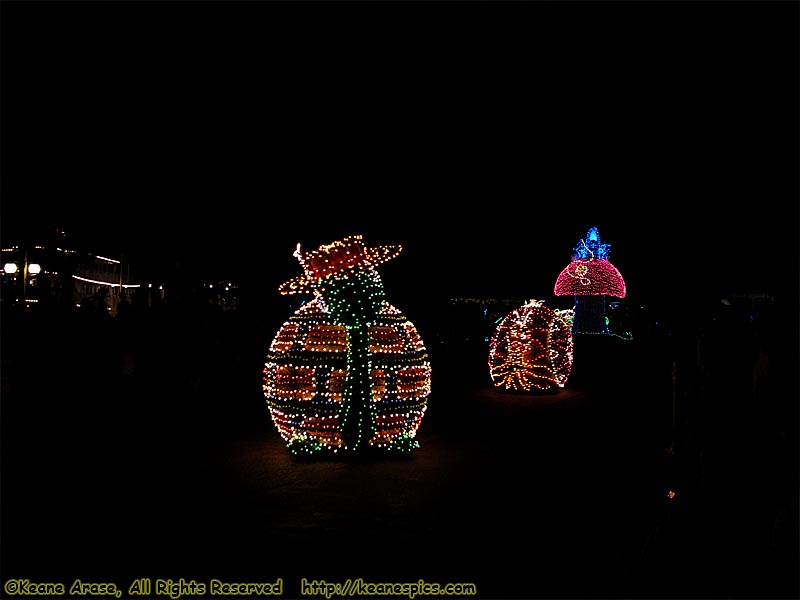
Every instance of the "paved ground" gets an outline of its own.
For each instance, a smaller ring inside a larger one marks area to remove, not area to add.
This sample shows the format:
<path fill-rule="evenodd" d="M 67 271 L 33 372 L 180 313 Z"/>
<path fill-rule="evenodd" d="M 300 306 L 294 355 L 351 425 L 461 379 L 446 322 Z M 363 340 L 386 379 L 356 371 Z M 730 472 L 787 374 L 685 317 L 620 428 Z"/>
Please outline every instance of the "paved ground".
<path fill-rule="evenodd" d="M 187 345 L 147 350 L 159 360 L 138 362 L 132 370 L 101 344 L 85 355 L 68 343 L 44 347 L 36 360 L 7 351 L 3 371 L 3 576 L 43 581 L 114 580 L 128 582 L 137 577 L 271 581 L 282 577 L 288 597 L 298 595 L 300 579 L 454 582 L 475 583 L 482 598 L 585 597 L 783 597 L 793 571 L 768 558 L 768 532 L 751 526 L 741 500 L 681 510 L 683 497 L 667 499 L 672 480 L 665 451 L 669 441 L 669 372 L 655 354 L 641 355 L 643 348 L 609 345 L 591 367 L 576 363 L 574 383 L 556 394 L 536 395 L 496 393 L 485 381 L 481 358 L 467 354 L 438 364 L 429 408 L 419 432 L 420 448 L 403 459 L 385 460 L 303 462 L 290 455 L 272 426 L 249 367 L 219 350 L 210 367 L 192 368 Z M 638 376 L 625 371 L 625 387 L 610 366 L 626 359 Z"/>
<path fill-rule="evenodd" d="M 236 435 L 193 435 L 184 431 L 165 438 L 145 429 L 117 432 L 110 422 L 92 436 L 81 426 L 75 439 L 61 437 L 16 445 L 7 452 L 28 452 L 27 469 L 10 474 L 6 514 L 17 518 L 6 530 L 7 572 L 45 576 L 114 574 L 120 577 L 220 578 L 298 581 L 301 577 L 334 580 L 362 577 L 372 581 L 476 582 L 483 597 L 603 595 L 623 584 L 626 550 L 635 551 L 645 523 L 639 514 L 622 515 L 619 509 L 633 502 L 617 468 L 607 462 L 616 446 L 605 447 L 602 432 L 595 429 L 591 399 L 577 389 L 542 397 L 507 396 L 488 389 L 469 389 L 433 397 L 419 436 L 421 448 L 404 459 L 356 462 L 300 462 L 289 453 L 268 421 Z"/>

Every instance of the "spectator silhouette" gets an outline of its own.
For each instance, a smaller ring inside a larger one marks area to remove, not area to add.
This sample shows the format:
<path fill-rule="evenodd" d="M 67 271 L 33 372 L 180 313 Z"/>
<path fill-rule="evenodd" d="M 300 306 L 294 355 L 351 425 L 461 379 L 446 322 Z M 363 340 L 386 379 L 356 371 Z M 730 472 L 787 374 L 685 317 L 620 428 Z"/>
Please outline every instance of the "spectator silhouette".
<path fill-rule="evenodd" d="M 108 301 L 109 291 L 107 287 L 100 287 L 95 293 L 81 301 L 81 310 L 85 316 L 92 318 L 109 318 L 108 310 L 109 306 Z"/>
<path fill-rule="evenodd" d="M 120 298 L 117 304 L 117 318 L 122 321 L 129 319 L 131 315 L 131 304 L 128 299 L 127 294 L 123 289 L 120 293 Z"/>

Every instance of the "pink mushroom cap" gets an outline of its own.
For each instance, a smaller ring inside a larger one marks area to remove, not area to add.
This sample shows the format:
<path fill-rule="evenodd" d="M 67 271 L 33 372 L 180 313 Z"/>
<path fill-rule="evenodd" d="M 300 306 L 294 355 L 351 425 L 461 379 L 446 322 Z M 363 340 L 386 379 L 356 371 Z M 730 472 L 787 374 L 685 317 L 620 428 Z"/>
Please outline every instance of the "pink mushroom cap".
<path fill-rule="evenodd" d="M 579 296 L 592 295 L 607 295 L 622 298 L 626 296 L 626 288 L 624 280 L 618 270 L 607 259 L 585 258 L 576 258 L 560 273 L 555 284 L 554 291 L 556 296 L 569 295 Z"/>

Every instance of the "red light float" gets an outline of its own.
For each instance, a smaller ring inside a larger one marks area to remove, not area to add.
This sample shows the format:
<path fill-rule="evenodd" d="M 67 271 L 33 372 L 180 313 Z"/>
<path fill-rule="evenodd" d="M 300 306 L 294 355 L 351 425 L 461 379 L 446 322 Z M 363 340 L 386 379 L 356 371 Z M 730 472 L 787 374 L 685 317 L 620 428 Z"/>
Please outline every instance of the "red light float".
<path fill-rule="evenodd" d="M 624 298 L 626 294 L 625 282 L 617 268 L 608 259 L 610 244 L 601 243 L 597 227 L 592 227 L 587 234 L 586 239 L 579 242 L 573 250 L 572 261 L 560 272 L 553 289 L 556 296 L 570 295 L 575 297 L 574 315 L 572 332 L 576 334 L 610 334 L 608 320 L 606 316 L 606 296 Z"/>

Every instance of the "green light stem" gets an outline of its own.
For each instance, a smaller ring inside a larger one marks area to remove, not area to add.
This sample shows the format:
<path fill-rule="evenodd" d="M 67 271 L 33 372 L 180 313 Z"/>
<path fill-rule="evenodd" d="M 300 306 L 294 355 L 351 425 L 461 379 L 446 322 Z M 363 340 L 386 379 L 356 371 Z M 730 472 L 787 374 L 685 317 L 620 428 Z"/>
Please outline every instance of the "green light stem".
<path fill-rule="evenodd" d="M 347 358 L 348 368 L 348 375 L 344 383 L 341 428 L 342 439 L 348 449 L 356 451 L 366 446 L 375 433 L 375 413 L 371 395 L 371 362 L 369 358 L 369 350 L 370 338 L 368 326 L 348 326 L 349 345 Z"/>

